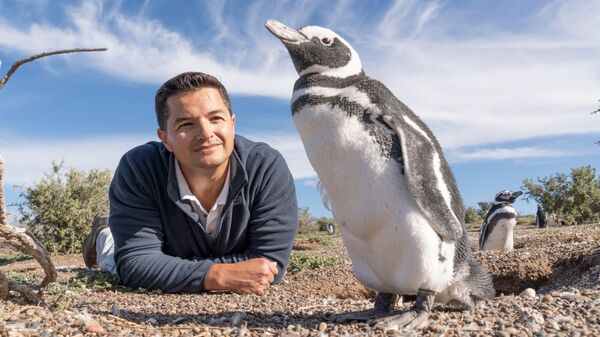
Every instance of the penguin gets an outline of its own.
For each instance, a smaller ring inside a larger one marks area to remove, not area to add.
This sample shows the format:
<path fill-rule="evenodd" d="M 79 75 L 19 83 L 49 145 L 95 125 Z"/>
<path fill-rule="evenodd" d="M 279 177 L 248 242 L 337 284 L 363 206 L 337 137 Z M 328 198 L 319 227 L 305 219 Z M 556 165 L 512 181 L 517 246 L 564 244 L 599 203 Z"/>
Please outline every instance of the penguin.
<path fill-rule="evenodd" d="M 513 249 L 514 242 L 513 237 L 514 228 L 516 224 L 518 214 L 511 204 L 524 192 L 520 191 L 513 192 L 508 190 L 504 190 L 496 194 L 492 207 L 487 212 L 482 226 L 480 230 L 479 247 L 482 250 L 494 250 L 509 251 Z"/>
<path fill-rule="evenodd" d="M 537 227 L 541 228 L 545 228 L 548 226 L 547 222 L 547 218 L 543 207 L 542 204 L 538 204 L 537 210 L 536 213 L 536 223 Z"/>
<path fill-rule="evenodd" d="M 364 286 L 377 291 L 374 308 L 366 311 L 346 313 L 337 317 L 338 321 L 367 321 L 383 330 L 410 329 L 425 323 L 435 302 L 470 309 L 476 302 L 493 297 L 495 293 L 490 276 L 473 257 L 464 223 L 464 206 L 453 175 L 445 159 L 440 145 L 428 127 L 382 83 L 366 75 L 358 54 L 346 40 L 331 30 L 316 26 L 308 26 L 295 30 L 275 20 L 268 20 L 265 25 L 286 47 L 299 77 L 295 83 L 291 101 L 292 118 L 302 140 L 308 159 L 318 175 L 322 194 L 341 229 L 342 238 L 351 258 L 355 276 Z M 411 310 L 397 314 L 394 309 L 399 297 L 404 295 L 416 297 Z"/>

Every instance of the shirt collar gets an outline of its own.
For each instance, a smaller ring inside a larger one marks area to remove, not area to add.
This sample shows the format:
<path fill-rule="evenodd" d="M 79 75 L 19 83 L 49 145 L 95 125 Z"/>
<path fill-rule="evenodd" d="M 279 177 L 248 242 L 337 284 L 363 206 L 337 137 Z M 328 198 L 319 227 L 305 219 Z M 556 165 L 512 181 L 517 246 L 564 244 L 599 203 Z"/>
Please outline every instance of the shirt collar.
<path fill-rule="evenodd" d="M 226 175 L 226 179 L 222 189 L 214 204 L 210 210 L 208 211 L 205 209 L 196 197 L 191 191 L 187 182 L 182 172 L 179 164 L 177 160 L 175 160 L 175 170 L 177 183 L 179 190 L 180 198 L 183 200 L 188 200 L 193 203 L 200 207 L 200 208 L 204 214 L 208 214 L 209 211 L 216 210 L 218 206 L 225 205 L 229 193 L 230 177 L 230 171 L 229 167 Z"/>

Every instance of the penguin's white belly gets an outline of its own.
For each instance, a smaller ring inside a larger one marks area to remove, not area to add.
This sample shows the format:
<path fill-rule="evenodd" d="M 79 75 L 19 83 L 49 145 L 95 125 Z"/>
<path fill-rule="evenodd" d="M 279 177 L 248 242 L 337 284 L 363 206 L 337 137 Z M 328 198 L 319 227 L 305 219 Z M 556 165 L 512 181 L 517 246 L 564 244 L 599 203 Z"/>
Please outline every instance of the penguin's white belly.
<path fill-rule="evenodd" d="M 514 240 L 513 241 L 514 233 L 514 228 L 516 224 L 516 219 L 512 218 L 513 219 L 501 219 L 494 227 L 492 231 L 488 236 L 486 240 L 483 245 L 483 250 L 497 250 L 508 251 L 513 250 Z"/>
<path fill-rule="evenodd" d="M 345 112 L 326 104 L 304 107 L 294 114 L 294 120 L 304 144 L 307 155 L 331 201 L 334 217 L 342 227 L 342 235 L 352 261 L 357 279 L 369 288 L 391 293 L 414 294 L 421 288 L 438 292 L 444 290 L 451 283 L 453 275 L 454 243 L 443 243 L 417 206 L 407 187 L 398 162 L 393 159 L 385 158 L 374 138 L 356 117 L 349 117 Z"/>

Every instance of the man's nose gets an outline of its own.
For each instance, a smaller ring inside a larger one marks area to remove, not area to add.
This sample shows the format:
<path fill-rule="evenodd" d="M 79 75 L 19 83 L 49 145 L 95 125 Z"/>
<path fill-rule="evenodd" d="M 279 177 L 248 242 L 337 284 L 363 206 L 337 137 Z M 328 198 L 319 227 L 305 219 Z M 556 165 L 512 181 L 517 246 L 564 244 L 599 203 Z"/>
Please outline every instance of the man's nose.
<path fill-rule="evenodd" d="M 214 134 L 214 132 L 213 128 L 209 122 L 201 121 L 200 121 L 197 128 L 198 130 L 196 135 L 199 140 L 203 141 L 208 139 L 212 137 Z"/>

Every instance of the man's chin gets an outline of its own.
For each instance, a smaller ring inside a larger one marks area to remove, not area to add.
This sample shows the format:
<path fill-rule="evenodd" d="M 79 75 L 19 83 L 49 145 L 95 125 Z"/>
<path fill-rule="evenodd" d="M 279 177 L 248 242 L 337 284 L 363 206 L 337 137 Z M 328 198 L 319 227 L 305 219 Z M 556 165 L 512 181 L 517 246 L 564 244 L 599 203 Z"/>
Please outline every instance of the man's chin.
<path fill-rule="evenodd" d="M 201 158 L 203 159 L 195 160 L 193 161 L 193 165 L 195 168 L 202 169 L 215 169 L 219 167 L 225 163 L 227 159 L 219 158 Z"/>

